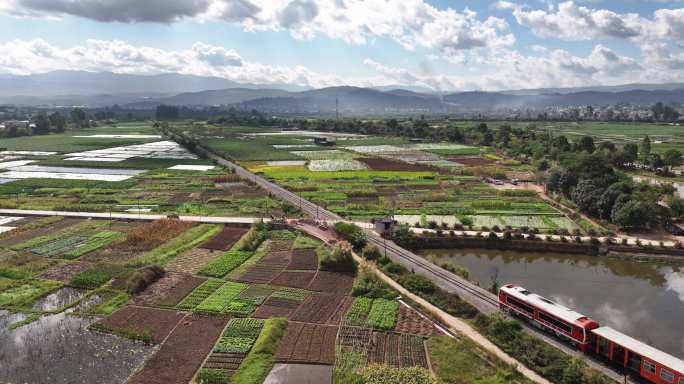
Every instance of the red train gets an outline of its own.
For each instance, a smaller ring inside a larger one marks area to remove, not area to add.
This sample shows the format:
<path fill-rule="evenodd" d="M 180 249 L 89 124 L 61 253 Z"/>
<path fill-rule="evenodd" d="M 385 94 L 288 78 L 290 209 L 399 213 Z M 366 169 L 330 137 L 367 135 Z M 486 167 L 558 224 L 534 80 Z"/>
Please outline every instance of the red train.
<path fill-rule="evenodd" d="M 656 384 L 684 384 L 684 361 L 652 347 L 619 332 L 609 327 L 601 327 L 597 321 L 574 311 L 516 285 L 509 284 L 500 288 L 498 298 L 499 304 L 501 309 L 524 318 L 537 327 L 554 332 L 558 337 L 568 341 L 584 352 L 594 354 L 610 364 L 621 368 Z"/>

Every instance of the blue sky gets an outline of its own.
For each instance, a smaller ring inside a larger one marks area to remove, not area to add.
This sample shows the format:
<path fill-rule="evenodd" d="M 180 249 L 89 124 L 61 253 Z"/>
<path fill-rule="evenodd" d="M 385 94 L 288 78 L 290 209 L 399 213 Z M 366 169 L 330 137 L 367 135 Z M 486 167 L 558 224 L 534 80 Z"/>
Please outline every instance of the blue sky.
<path fill-rule="evenodd" d="M 345 84 L 365 86 L 394 84 L 418 86 L 441 90 L 497 89 L 576 86 L 638 82 L 684 82 L 684 1 L 544 1 L 362 0 L 129 0 L 0 0 L 0 73 L 29 74 L 64 69 L 148 74 L 170 72 L 226 77 L 240 82 L 287 83 L 317 87 Z"/>

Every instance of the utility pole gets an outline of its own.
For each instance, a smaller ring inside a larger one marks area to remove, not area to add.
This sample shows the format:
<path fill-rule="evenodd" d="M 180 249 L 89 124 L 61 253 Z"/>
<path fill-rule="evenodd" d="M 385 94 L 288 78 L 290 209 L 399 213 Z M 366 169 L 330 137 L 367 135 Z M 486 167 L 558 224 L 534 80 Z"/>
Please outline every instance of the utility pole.
<path fill-rule="evenodd" d="M 336 95 L 336 101 L 335 99 L 336 107 L 336 121 L 339 121 L 339 99 Z"/>

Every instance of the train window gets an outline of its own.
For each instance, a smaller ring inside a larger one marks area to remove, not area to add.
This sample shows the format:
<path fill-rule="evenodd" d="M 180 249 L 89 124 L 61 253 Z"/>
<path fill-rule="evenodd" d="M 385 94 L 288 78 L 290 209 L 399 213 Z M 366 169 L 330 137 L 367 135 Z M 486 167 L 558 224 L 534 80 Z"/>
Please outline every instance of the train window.
<path fill-rule="evenodd" d="M 570 334 L 572 333 L 572 326 L 555 318 L 544 313 L 540 312 L 539 315 L 540 319 L 544 320 L 544 321 L 553 325 L 558 328 L 559 328 L 566 332 Z"/>
<path fill-rule="evenodd" d="M 643 363 L 643 369 L 652 374 L 655 374 L 656 372 L 656 365 L 648 361 L 644 360 Z"/>
<path fill-rule="evenodd" d="M 679 384 L 684 384 L 684 377 L 680 377 L 679 380 Z"/>
<path fill-rule="evenodd" d="M 534 313 L 534 309 L 530 306 L 510 296 L 508 296 L 506 300 L 510 304 L 521 310 L 530 314 Z"/>
<path fill-rule="evenodd" d="M 664 368 L 661 368 L 660 377 L 667 382 L 671 383 L 674 382 L 674 373 Z"/>

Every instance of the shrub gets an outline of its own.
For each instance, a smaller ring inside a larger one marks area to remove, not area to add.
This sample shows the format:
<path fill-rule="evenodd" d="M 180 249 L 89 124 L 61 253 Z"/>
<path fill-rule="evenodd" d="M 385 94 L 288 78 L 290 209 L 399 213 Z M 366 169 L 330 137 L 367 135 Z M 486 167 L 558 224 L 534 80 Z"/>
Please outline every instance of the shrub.
<path fill-rule="evenodd" d="M 347 223 L 343 222 L 338 222 L 334 225 L 334 229 L 337 234 L 352 245 L 353 249 L 357 251 L 361 251 L 366 244 L 367 240 L 366 235 L 362 228 L 354 224 Z"/>
<path fill-rule="evenodd" d="M 207 368 L 201 368 L 198 375 L 198 380 L 199 384 L 226 384 L 230 383 L 228 373 L 225 369 Z"/>
<path fill-rule="evenodd" d="M 357 269 L 357 265 L 352 255 L 352 249 L 349 243 L 343 242 L 337 244 L 331 252 L 326 252 L 321 255 L 320 263 L 320 269 L 323 270 L 337 272 L 347 272 L 356 273 Z"/>
<path fill-rule="evenodd" d="M 364 268 L 363 267 L 354 282 L 352 292 L 353 296 L 364 296 L 370 298 L 381 298 L 392 299 L 399 295 L 398 293 L 388 285 L 382 281 L 373 273 Z"/>
<path fill-rule="evenodd" d="M 165 274 L 165 270 L 161 267 L 157 266 L 149 266 L 133 273 L 125 282 L 125 291 L 131 294 L 136 294 L 142 292 Z"/>
<path fill-rule="evenodd" d="M 475 318 L 475 327 L 503 350 L 550 381 L 563 384 L 583 384 L 587 383 L 598 384 L 608 383 L 609 379 L 590 373 L 587 367 L 580 361 L 562 352 L 549 344 L 542 342 L 537 338 L 526 333 L 519 322 L 507 319 L 499 314 L 495 314 L 487 316 L 480 314 Z"/>
<path fill-rule="evenodd" d="M 361 254 L 366 260 L 373 261 L 378 260 L 382 255 L 378 247 L 369 244 L 364 247 L 362 252 Z"/>
<path fill-rule="evenodd" d="M 430 280 L 424 276 L 413 273 L 399 277 L 399 283 L 407 289 L 413 292 L 418 293 L 431 294 L 435 292 L 437 288 L 435 284 Z"/>
<path fill-rule="evenodd" d="M 469 279 L 469 272 L 466 268 L 459 265 L 455 265 L 447 262 L 440 264 L 440 267 L 463 278 L 467 280 Z"/>

